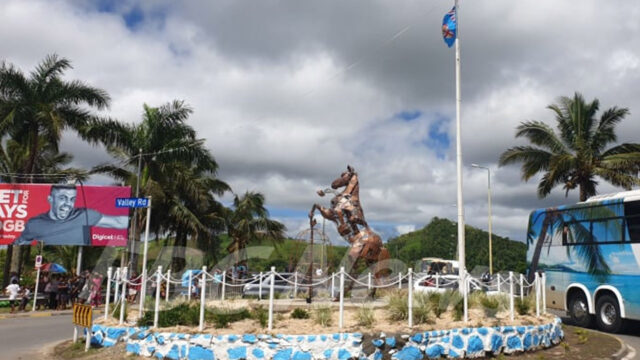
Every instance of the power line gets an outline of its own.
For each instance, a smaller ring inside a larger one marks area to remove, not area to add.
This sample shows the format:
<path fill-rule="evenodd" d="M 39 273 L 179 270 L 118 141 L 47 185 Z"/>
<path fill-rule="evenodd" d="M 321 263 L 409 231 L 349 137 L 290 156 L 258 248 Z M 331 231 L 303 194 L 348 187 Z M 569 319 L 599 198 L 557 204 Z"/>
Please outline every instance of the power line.
<path fill-rule="evenodd" d="M 80 174 L 66 172 L 48 173 L 24 173 L 4 172 L 0 172 L 0 176 L 10 177 L 23 179 L 26 178 L 60 178 L 60 180 L 64 180 L 66 178 L 74 178 Z M 136 155 L 128 157 L 119 161 L 101 164 L 101 166 L 119 166 L 128 164 L 132 160 L 139 158 L 137 157 L 153 156 L 161 154 L 168 153 L 200 145 L 200 143 L 186 145 L 174 148 L 156 151 L 157 152 L 140 153 Z M 92 175 L 87 172 L 86 175 Z"/>

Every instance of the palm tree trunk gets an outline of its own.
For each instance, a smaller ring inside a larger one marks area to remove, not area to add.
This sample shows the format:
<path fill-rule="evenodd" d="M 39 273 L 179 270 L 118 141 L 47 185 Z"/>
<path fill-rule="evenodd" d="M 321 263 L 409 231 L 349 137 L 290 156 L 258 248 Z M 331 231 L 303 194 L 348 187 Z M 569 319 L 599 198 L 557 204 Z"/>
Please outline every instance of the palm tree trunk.
<path fill-rule="evenodd" d="M 12 261 L 13 249 L 14 246 L 10 244 L 7 248 L 6 253 L 4 266 L 3 271 L 2 289 L 5 289 L 9 282 L 10 278 L 11 265 Z"/>
<path fill-rule="evenodd" d="M 187 232 L 181 227 L 179 227 L 176 232 L 176 237 L 174 242 L 174 246 L 172 256 L 172 271 L 178 272 L 182 270 L 186 265 L 186 257 L 185 259 L 186 252 L 186 248 Z"/>
<path fill-rule="evenodd" d="M 536 272 L 538 268 L 539 261 L 543 244 L 547 234 L 549 228 L 551 223 L 551 215 L 548 213 L 546 213 L 543 222 L 541 231 L 536 243 L 536 246 L 534 252 L 529 269 L 528 278 L 527 282 L 532 282 L 534 278 Z"/>
<path fill-rule="evenodd" d="M 35 166 L 35 161 L 37 157 L 38 148 L 39 144 L 39 137 L 38 128 L 31 129 L 31 147 L 27 163 L 24 168 L 24 173 L 29 174 L 33 174 Z M 21 275 L 23 255 L 23 250 L 24 246 L 20 245 L 13 250 L 16 250 L 11 262 L 11 272 L 16 272 L 19 276 Z M 31 182 L 33 182 L 33 178 L 31 178 Z"/>

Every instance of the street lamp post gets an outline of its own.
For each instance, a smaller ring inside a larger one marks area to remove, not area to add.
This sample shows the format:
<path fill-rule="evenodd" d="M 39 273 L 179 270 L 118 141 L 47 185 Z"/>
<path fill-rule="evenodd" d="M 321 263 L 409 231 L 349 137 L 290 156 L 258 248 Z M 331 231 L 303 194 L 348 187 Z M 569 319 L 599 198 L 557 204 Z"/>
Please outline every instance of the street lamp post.
<path fill-rule="evenodd" d="M 488 178 L 488 221 L 489 243 L 489 271 L 491 275 L 493 274 L 492 259 L 492 221 L 491 198 L 491 182 L 490 169 L 487 167 L 481 166 L 477 164 L 471 164 L 472 167 L 477 168 L 483 169 L 487 170 Z"/>

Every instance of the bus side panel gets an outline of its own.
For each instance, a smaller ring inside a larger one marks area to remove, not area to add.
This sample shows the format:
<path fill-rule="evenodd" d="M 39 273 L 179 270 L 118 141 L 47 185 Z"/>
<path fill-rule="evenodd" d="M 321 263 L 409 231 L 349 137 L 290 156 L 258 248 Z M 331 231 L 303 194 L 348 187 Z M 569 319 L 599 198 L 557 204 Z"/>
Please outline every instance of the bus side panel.
<path fill-rule="evenodd" d="M 546 284 L 545 288 L 546 294 L 546 306 L 549 308 L 559 310 L 565 310 L 565 306 L 566 290 L 569 284 L 567 280 L 564 272 L 558 271 L 548 270 L 545 272 L 546 278 Z"/>

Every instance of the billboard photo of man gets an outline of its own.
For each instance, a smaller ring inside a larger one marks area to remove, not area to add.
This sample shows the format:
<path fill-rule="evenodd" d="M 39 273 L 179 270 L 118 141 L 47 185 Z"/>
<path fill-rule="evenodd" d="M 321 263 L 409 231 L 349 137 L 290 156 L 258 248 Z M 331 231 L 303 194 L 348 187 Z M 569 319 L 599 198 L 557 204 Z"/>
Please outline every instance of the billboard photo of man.
<path fill-rule="evenodd" d="M 27 222 L 24 230 L 14 243 L 18 245 L 26 245 L 31 244 L 33 240 L 41 241 L 46 245 L 91 245 L 91 227 L 118 229 L 128 229 L 129 216 L 122 216 L 106 215 L 91 208 L 75 206 L 78 191 L 75 185 L 52 185 L 47 200 L 50 206 L 48 211 L 31 218 Z"/>

